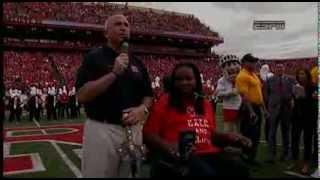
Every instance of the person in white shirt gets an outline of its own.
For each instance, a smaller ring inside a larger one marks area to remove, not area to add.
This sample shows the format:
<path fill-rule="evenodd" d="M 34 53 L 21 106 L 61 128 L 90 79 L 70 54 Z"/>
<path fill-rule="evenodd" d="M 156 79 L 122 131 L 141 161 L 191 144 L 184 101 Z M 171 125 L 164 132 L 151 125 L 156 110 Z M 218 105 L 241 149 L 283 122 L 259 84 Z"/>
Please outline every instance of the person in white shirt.
<path fill-rule="evenodd" d="M 260 77 L 265 83 L 265 81 L 275 75 L 271 72 L 271 71 L 268 64 L 265 64 L 261 66 L 260 73 Z"/>
<path fill-rule="evenodd" d="M 6 111 L 9 109 L 9 105 L 10 93 L 7 89 L 5 92 L 5 95 L 3 99 L 4 103 L 4 115 L 6 115 Z M 4 119 L 7 119 L 5 117 L 7 116 L 4 116 Z"/>
<path fill-rule="evenodd" d="M 39 92 L 35 86 L 31 86 L 30 89 L 30 96 L 28 101 L 29 117 L 29 121 L 33 121 L 34 117 L 38 122 L 40 119 L 40 108 L 41 104 L 40 103 L 40 99 L 38 95 Z"/>
<path fill-rule="evenodd" d="M 38 88 L 37 89 L 37 97 L 38 105 L 38 109 L 37 109 L 39 114 L 39 118 L 42 119 L 44 114 L 43 104 L 43 100 L 42 99 L 43 93 L 42 89 Z"/>
<path fill-rule="evenodd" d="M 27 110 L 27 104 L 28 98 L 25 92 L 26 91 L 21 91 L 20 100 L 21 104 L 20 105 L 22 112 L 21 114 L 23 115 L 23 111 L 26 110 Z"/>
<path fill-rule="evenodd" d="M 76 91 L 75 87 L 71 87 L 73 88 L 70 90 L 68 95 L 69 97 L 68 109 L 70 110 L 68 110 L 70 113 L 70 118 L 75 119 L 77 117 L 76 112 Z"/>
<path fill-rule="evenodd" d="M 158 76 L 156 76 L 155 81 L 156 85 L 158 83 L 159 85 L 160 81 L 160 77 Z"/>
<path fill-rule="evenodd" d="M 204 81 L 205 83 L 204 78 L 202 73 L 200 73 L 201 81 L 203 85 Z"/>
<path fill-rule="evenodd" d="M 221 67 L 223 71 L 223 75 L 218 81 L 216 90 L 215 95 L 222 100 L 223 104 L 223 111 L 224 127 L 224 131 L 227 132 L 239 132 L 238 112 L 240 108 L 242 101 L 241 97 L 238 91 L 235 86 L 235 79 L 241 68 L 240 61 L 238 57 L 234 55 L 225 55 L 220 58 L 219 64 Z"/>
<path fill-rule="evenodd" d="M 16 122 L 20 122 L 21 118 L 21 109 L 20 104 L 21 106 L 20 95 L 19 90 L 15 88 L 12 92 L 11 90 L 11 95 L 10 95 L 11 97 L 9 101 L 10 113 L 9 118 L 9 122 L 12 122 L 14 119 L 18 121 Z"/>
<path fill-rule="evenodd" d="M 43 115 L 44 114 L 47 114 L 47 112 L 45 113 L 46 109 L 46 104 L 48 93 L 48 91 L 46 87 L 44 88 L 43 88 L 41 97 L 42 107 L 41 107 L 43 111 Z"/>
<path fill-rule="evenodd" d="M 57 104 L 56 90 L 54 86 L 52 86 L 48 88 L 48 93 L 46 106 L 47 112 L 47 120 L 51 120 L 53 118 L 55 120 L 57 120 L 56 103 Z"/>

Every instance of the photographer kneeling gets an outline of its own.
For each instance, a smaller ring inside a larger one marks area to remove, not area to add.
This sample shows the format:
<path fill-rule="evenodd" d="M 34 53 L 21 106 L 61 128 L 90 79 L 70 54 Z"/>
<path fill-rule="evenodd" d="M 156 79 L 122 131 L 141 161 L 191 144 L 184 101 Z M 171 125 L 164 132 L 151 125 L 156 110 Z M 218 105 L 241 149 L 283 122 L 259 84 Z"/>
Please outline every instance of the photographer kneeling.
<path fill-rule="evenodd" d="M 203 94 L 202 89 L 202 85 L 199 70 L 195 65 L 187 63 L 182 63 L 175 66 L 171 78 L 169 93 L 161 97 L 159 101 L 155 104 L 146 123 L 145 123 L 143 132 L 144 142 L 150 150 L 153 159 L 152 170 L 152 176 L 245 176 L 249 176 L 249 172 L 247 168 L 240 158 L 236 158 L 223 151 L 223 148 L 227 146 L 250 147 L 252 141 L 242 136 L 234 133 L 224 134 L 220 134 L 215 131 L 216 126 L 213 111 L 209 101 L 198 95 Z"/>

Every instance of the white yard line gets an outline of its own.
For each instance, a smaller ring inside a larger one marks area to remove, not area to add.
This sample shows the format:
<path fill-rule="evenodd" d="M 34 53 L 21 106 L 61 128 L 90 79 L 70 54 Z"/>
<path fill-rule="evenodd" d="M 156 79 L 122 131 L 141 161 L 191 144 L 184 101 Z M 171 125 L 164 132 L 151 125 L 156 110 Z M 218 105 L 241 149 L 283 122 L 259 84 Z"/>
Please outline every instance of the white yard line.
<path fill-rule="evenodd" d="M 6 137 L 22 137 L 39 136 L 44 136 L 48 134 L 43 134 L 43 133 L 39 135 L 40 134 L 28 134 L 24 135 L 26 134 L 18 135 L 13 135 L 13 133 L 20 132 L 28 132 L 32 131 L 36 132 L 37 131 L 42 131 L 38 129 L 36 130 L 15 130 L 7 131 L 7 133 Z M 51 130 L 60 129 L 58 130 L 63 129 L 68 131 L 62 132 L 50 133 L 50 135 L 56 135 L 69 134 L 74 133 L 79 131 L 78 129 L 72 128 L 61 128 L 57 127 L 51 128 L 50 127 L 48 128 L 42 127 L 42 129 Z"/>
<path fill-rule="evenodd" d="M 83 153 L 82 149 L 75 149 L 73 150 L 76 155 L 81 159 L 82 159 L 82 155 Z"/>
<path fill-rule="evenodd" d="M 64 144 L 73 145 L 81 146 L 83 144 L 78 143 L 66 142 L 67 141 L 53 140 L 44 139 L 40 139 L 38 140 L 22 140 L 11 142 L 10 141 L 11 146 L 13 144 L 25 143 L 38 142 L 47 142 L 51 141 L 56 143 L 60 143 Z"/>
<path fill-rule="evenodd" d="M 306 176 L 292 171 L 284 171 L 284 173 L 290 175 L 302 178 L 310 178 L 310 176 Z"/>
<path fill-rule="evenodd" d="M 3 158 L 4 158 L 10 155 L 10 153 L 11 143 L 4 142 L 3 145 Z"/>
<path fill-rule="evenodd" d="M 82 175 L 80 171 L 76 166 L 68 157 L 58 145 L 56 142 L 50 140 L 50 142 L 52 145 L 56 150 L 66 164 L 75 175 L 78 178 L 82 178 Z M 35 120 L 33 120 L 35 124 L 36 124 L 38 128 L 41 128 L 39 123 Z M 43 129 L 41 129 L 41 132 L 46 135 L 47 135 L 46 131 Z"/>

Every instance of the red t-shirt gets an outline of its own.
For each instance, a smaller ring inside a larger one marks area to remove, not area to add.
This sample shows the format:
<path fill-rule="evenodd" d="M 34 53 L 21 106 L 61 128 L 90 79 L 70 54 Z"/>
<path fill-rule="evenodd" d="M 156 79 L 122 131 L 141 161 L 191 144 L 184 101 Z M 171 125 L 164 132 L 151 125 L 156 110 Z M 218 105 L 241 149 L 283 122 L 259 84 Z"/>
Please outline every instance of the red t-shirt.
<path fill-rule="evenodd" d="M 187 103 L 187 113 L 180 113 L 174 108 L 168 105 L 170 103 L 168 102 L 169 98 L 168 95 L 163 95 L 160 99 L 153 107 L 149 117 L 144 126 L 143 132 L 146 134 L 157 134 L 162 138 L 169 143 L 175 144 L 178 143 L 179 133 L 183 130 L 192 130 L 196 131 L 197 135 L 195 146 L 196 147 L 195 152 L 196 154 L 211 153 L 217 153 L 221 151 L 220 148 L 212 144 L 212 135 L 215 131 L 216 126 L 213 112 L 212 107 L 208 101 L 204 99 L 204 115 L 196 115 L 193 106 L 191 106 L 191 103 Z"/>

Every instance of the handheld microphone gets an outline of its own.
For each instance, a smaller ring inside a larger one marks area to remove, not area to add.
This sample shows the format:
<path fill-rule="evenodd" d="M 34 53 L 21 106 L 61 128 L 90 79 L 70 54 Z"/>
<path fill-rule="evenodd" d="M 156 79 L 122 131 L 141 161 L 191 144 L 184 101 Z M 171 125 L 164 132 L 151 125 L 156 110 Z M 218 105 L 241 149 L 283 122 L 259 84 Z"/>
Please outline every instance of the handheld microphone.
<path fill-rule="evenodd" d="M 120 48 L 122 53 L 128 53 L 129 46 L 128 39 L 129 38 L 125 38 L 122 42 L 122 43 Z"/>
<path fill-rule="evenodd" d="M 128 50 L 129 46 L 128 42 L 124 41 L 121 46 L 121 52 L 124 53 L 128 53 Z"/>

